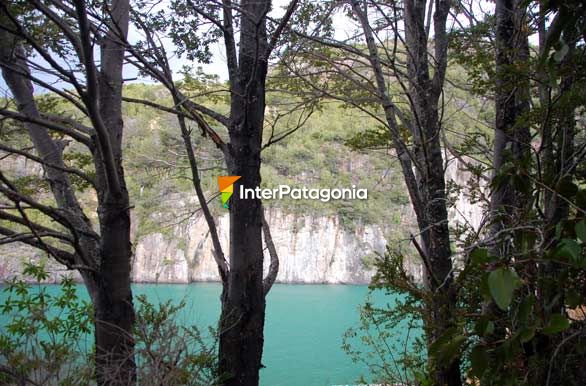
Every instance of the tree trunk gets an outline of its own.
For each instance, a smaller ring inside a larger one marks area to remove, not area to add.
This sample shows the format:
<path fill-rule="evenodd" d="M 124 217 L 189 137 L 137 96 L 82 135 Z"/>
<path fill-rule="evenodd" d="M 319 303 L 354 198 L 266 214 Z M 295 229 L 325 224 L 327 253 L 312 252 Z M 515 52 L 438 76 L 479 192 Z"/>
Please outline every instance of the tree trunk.
<path fill-rule="evenodd" d="M 133 337 L 134 311 L 130 281 L 131 258 L 130 223 L 128 196 L 126 195 L 116 200 L 100 203 L 101 251 L 101 264 L 97 284 L 95 311 L 96 368 L 98 385 L 129 385 L 136 382 L 136 375 L 134 357 L 134 341 Z"/>
<path fill-rule="evenodd" d="M 548 189 L 544 191 L 545 238 L 543 254 L 555 248 L 558 241 L 555 236 L 557 226 L 568 219 L 570 212 L 570 208 L 567 200 L 559 190 L 559 184 L 562 179 L 572 180 L 575 176 L 575 148 L 576 126 L 574 107 L 572 103 L 565 102 L 567 105 L 552 106 L 558 119 L 551 119 L 544 124 L 544 135 L 542 144 L 544 151 L 544 156 L 542 162 L 544 173 L 544 182 Z M 537 291 L 542 320 L 549 320 L 552 314 L 564 313 L 564 298 L 560 296 L 559 283 L 563 281 L 561 274 L 563 270 L 556 263 L 545 260 L 539 267 L 539 279 Z M 573 64 L 576 47 L 570 42 L 570 48 L 560 66 L 561 79 L 556 99 L 560 99 L 571 90 L 576 76 Z M 561 337 L 552 337 L 540 334 L 538 338 L 540 350 L 534 353 L 539 359 L 540 363 L 549 363 L 550 359 L 556 357 L 555 353 L 560 344 Z M 551 385 L 562 385 L 566 377 L 563 369 L 557 370 L 558 366 L 554 366 Z M 532 379 L 535 383 L 548 378 L 548 366 L 536 370 L 532 375 Z M 572 37 L 568 37 L 568 41 L 572 42 Z M 573 371 L 567 370 L 568 376 Z M 561 362 L 563 356 L 559 356 Z"/>
<path fill-rule="evenodd" d="M 418 220 L 426 260 L 426 280 L 428 288 L 433 295 L 431 300 L 430 315 L 425 327 L 429 346 L 449 329 L 456 326 L 456 295 L 453 288 L 452 255 L 450 238 L 444 170 L 444 163 L 440 141 L 441 123 L 438 111 L 444 107 L 439 105 L 439 98 L 442 92 L 447 60 L 447 46 L 446 21 L 450 6 L 450 1 L 436 1 L 434 14 L 435 54 L 436 63 L 433 78 L 430 73 L 428 38 L 425 28 L 425 14 L 427 1 L 421 0 L 405 1 L 405 35 L 408 52 L 409 94 L 413 116 L 412 133 L 415 146 L 414 154 L 419 166 L 416 170 L 417 184 L 422 206 Z M 430 358 L 432 380 L 435 385 L 458 386 L 462 384 L 460 369 L 460 360 L 457 356 L 448 363 L 441 358 Z"/>
<path fill-rule="evenodd" d="M 230 208 L 230 268 L 227 284 L 222 297 L 222 307 L 220 339 L 220 374 L 229 376 L 224 385 L 258 385 L 264 339 L 265 296 L 263 290 L 263 254 L 261 234 L 262 226 L 261 200 L 239 200 L 234 194 Z M 230 166 L 230 173 L 243 177 L 237 183 L 251 189 L 260 185 L 259 157 L 244 156 L 235 163 L 245 166 Z M 248 146 L 233 140 L 234 147 L 246 148 Z"/>
<path fill-rule="evenodd" d="M 410 0 L 404 2 L 405 22 L 405 44 L 407 49 L 409 96 L 411 117 L 405 118 L 389 97 L 384 73 L 373 31 L 368 19 L 367 3 L 354 0 L 351 5 L 361 23 L 369 53 L 369 60 L 375 76 L 378 92 L 383 105 L 392 140 L 398 156 L 413 208 L 415 212 L 423 246 L 420 253 L 425 265 L 425 279 L 427 288 L 433 296 L 427 310 L 431 316 L 424 321 L 429 346 L 456 323 L 456 297 L 454 292 L 450 242 L 443 163 L 440 139 L 441 123 L 439 119 L 439 97 L 442 91 L 447 61 L 447 44 L 446 21 L 450 6 L 450 1 L 436 0 L 434 16 L 435 50 L 434 56 L 436 64 L 433 78 L 430 74 L 428 39 L 425 24 L 426 0 Z M 430 358 L 431 377 L 435 385 L 461 386 L 460 362 L 459 357 L 447 363 Z M 401 123 L 409 128 L 415 145 L 410 150 L 401 137 L 396 116 L 401 118 Z M 414 159 L 412 167 L 411 155 Z"/>
<path fill-rule="evenodd" d="M 98 192 L 100 199 L 98 211 L 100 219 L 101 241 L 100 249 L 101 253 L 98 301 L 96 307 L 96 339 L 98 371 L 97 376 L 99 385 L 128 385 L 136 382 L 133 330 L 135 317 L 133 304 L 130 278 L 132 249 L 130 239 L 130 207 L 122 163 L 122 145 L 123 129 L 122 104 L 123 68 L 125 50 L 117 34 L 126 37 L 129 23 L 129 0 L 112 1 L 112 10 L 108 21 L 111 31 L 104 36 L 100 46 L 101 64 L 98 79 L 99 89 L 99 114 L 107 131 L 116 170 L 110 171 L 115 174 L 119 187 L 119 191 L 109 185 L 105 170 L 100 167 L 107 164 L 100 153 L 95 166 L 101 170 L 96 175 L 102 187 Z"/>
<path fill-rule="evenodd" d="M 503 172 L 503 167 L 508 163 L 514 163 L 518 171 L 524 159 L 530 156 L 530 143 L 531 137 L 528 125 L 520 125 L 519 118 L 529 111 L 530 105 L 529 80 L 528 74 L 524 80 L 523 75 L 516 72 L 517 65 L 527 63 L 529 59 L 529 48 L 524 19 L 524 11 L 520 7 L 519 1 L 513 0 L 497 0 L 496 5 L 496 57 L 495 112 L 496 110 L 493 168 L 495 177 Z M 512 183 L 500 183 L 492 191 L 490 207 L 492 220 L 492 234 L 496 234 L 512 225 L 521 217 L 521 213 L 528 199 L 525 194 L 515 189 Z M 510 247 L 504 236 L 495 240 L 493 251 L 494 256 L 505 257 L 510 253 Z"/>
<path fill-rule="evenodd" d="M 98 196 L 98 212 L 100 223 L 100 235 L 95 232 L 78 201 L 74 189 L 64 168 L 62 150 L 46 128 L 38 124 L 25 123 L 36 152 L 47 163 L 43 167 L 57 205 L 71 226 L 70 231 L 78 235 L 74 265 L 81 267 L 80 272 L 91 298 L 95 315 L 96 373 L 98 386 L 128 385 L 136 382 L 133 333 L 134 313 L 130 283 L 131 254 L 129 200 L 124 181 L 121 150 L 123 126 L 122 113 L 122 71 L 124 52 L 113 32 L 104 37 L 100 47 L 101 63 L 98 84 L 90 85 L 99 91 L 99 111 L 88 110 L 93 123 L 99 117 L 107 130 L 107 139 L 111 145 L 116 171 L 106 170 L 105 156 L 96 135 L 92 136 L 95 146 L 92 150 L 96 172 L 96 188 Z M 29 77 L 30 73 L 23 48 L 18 45 L 15 37 L 2 30 L 0 34 L 0 62 L 3 76 L 17 103 L 19 112 L 33 119 L 41 119 L 33 94 L 33 85 Z M 128 0 L 111 2 L 112 31 L 120 29 L 125 35 L 128 27 Z M 115 174 L 120 186 L 119 190 L 113 191 L 106 177 L 108 171 Z"/>
<path fill-rule="evenodd" d="M 259 199 L 240 200 L 234 193 L 230 206 L 230 267 L 222 298 L 222 311 L 220 323 L 220 342 L 219 347 L 220 375 L 227 377 L 223 385 L 256 386 L 259 382 L 264 339 L 265 298 L 263 284 L 262 205 Z M 242 1 L 242 8 L 239 61 L 238 71 L 231 78 L 231 110 L 230 143 L 227 150 L 226 159 L 230 174 L 242 177 L 235 185 L 236 192 L 242 184 L 246 189 L 260 186 L 261 146 L 265 105 L 265 84 L 267 69 L 267 59 L 264 54 L 267 50 L 266 13 L 270 8 L 270 1 Z"/>

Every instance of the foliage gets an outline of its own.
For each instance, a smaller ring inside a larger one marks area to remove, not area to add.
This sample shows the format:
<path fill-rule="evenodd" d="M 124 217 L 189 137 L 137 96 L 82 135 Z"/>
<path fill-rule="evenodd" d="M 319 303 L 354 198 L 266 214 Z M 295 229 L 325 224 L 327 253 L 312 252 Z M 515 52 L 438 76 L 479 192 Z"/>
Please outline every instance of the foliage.
<path fill-rule="evenodd" d="M 343 348 L 354 361 L 364 363 L 370 371 L 358 381 L 367 384 L 415 384 L 425 385 L 429 384 L 426 349 L 426 332 L 421 333 L 423 326 L 422 320 L 430 318 L 423 303 L 428 300 L 420 285 L 415 284 L 412 276 L 406 269 L 406 256 L 398 245 L 394 247 L 388 246 L 386 254 L 377 256 L 374 261 L 377 272 L 369 288 L 372 297 L 377 291 L 394 297 L 394 301 L 389 303 L 374 302 L 371 297 L 359 308 L 360 321 L 358 326 L 350 329 L 345 334 Z"/>
<path fill-rule="evenodd" d="M 27 264 L 22 276 L 37 283 L 32 285 L 20 279 L 13 279 L 5 283 L 3 290 L 8 296 L 0 308 L 0 383 L 5 384 L 20 382 L 42 385 L 87 385 L 95 381 L 93 359 L 95 352 L 93 329 L 92 306 L 78 291 L 78 286 L 71 278 L 63 277 L 57 288 L 41 283 L 49 277 L 43 265 Z M 177 304 L 171 301 L 155 304 L 150 303 L 144 296 L 138 296 L 135 329 L 137 376 L 141 385 L 166 386 L 194 386 L 215 385 L 222 379 L 217 374 L 216 351 L 217 333 L 209 328 L 209 335 L 203 335 L 195 325 L 184 325 L 180 323 L 180 315 L 186 304 L 183 300 Z"/>
<path fill-rule="evenodd" d="M 136 353 L 138 360 L 137 368 L 139 380 L 139 384 L 147 386 L 173 385 L 184 386 L 216 385 L 221 379 L 217 373 L 216 339 L 217 333 L 210 328 L 209 337 L 205 337 L 196 326 L 184 326 L 179 323 L 180 317 L 179 313 L 186 305 L 185 301 L 175 304 L 170 300 L 156 305 L 148 302 L 146 296 L 142 295 L 135 298 L 138 304 L 135 334 L 138 344 L 136 348 Z"/>
<path fill-rule="evenodd" d="M 548 264 L 554 265 L 557 274 L 553 276 L 545 274 L 536 277 L 530 273 L 537 260 L 532 245 L 523 256 L 519 256 L 515 261 L 500 262 L 485 249 L 474 249 L 471 258 L 472 269 L 460 280 L 470 280 L 473 286 L 480 288 L 484 299 L 492 300 L 502 309 L 499 313 L 480 315 L 471 320 L 471 327 L 466 336 L 470 347 L 470 375 L 481 379 L 483 385 L 521 385 L 538 370 L 545 368 L 548 379 L 555 385 L 563 379 L 564 384 L 580 384 L 579 377 L 581 364 L 586 356 L 586 352 L 583 348 L 584 332 L 586 327 L 583 306 L 586 302 L 584 291 L 584 269 L 586 265 L 586 255 L 579 235 L 586 223 L 583 218 L 569 220 L 560 226 L 561 231 L 552 247 L 545 251 L 544 258 Z M 556 311 L 556 305 L 541 302 L 531 288 L 556 288 L 557 295 L 564 305 L 565 311 Z M 543 358 L 536 354 L 549 343 L 557 347 L 555 357 Z M 486 338 L 506 330 L 506 338 L 495 341 Z M 500 267 L 486 274 L 486 266 L 500 263 Z M 476 268 L 480 268 L 477 275 L 470 272 Z M 526 234 L 519 237 L 532 236 Z"/>
<path fill-rule="evenodd" d="M 75 284 L 72 279 L 64 277 L 61 282 L 59 292 L 53 294 L 48 287 L 40 284 L 49 276 L 44 267 L 27 264 L 22 274 L 36 281 L 37 285 L 31 286 L 23 281 L 14 279 L 5 283 L 3 290 L 8 296 L 5 302 L 0 305 L 0 315 L 8 320 L 0 335 L 0 382 L 34 380 L 41 384 L 86 385 L 92 377 L 92 370 L 87 364 L 92 354 L 87 345 L 87 335 L 92 331 L 91 304 L 79 299 Z"/>

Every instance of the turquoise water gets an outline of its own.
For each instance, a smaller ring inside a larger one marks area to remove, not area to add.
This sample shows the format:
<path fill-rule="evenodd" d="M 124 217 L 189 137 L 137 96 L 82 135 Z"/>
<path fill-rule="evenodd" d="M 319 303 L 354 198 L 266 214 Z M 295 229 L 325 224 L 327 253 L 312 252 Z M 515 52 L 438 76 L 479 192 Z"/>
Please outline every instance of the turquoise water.
<path fill-rule="evenodd" d="M 261 386 L 301 386 L 342 385 L 353 384 L 360 375 L 366 374 L 367 370 L 364 365 L 354 363 L 341 348 L 343 334 L 348 328 L 358 326 L 358 306 L 365 301 L 368 290 L 366 286 L 332 285 L 282 285 L 276 284 L 268 295 L 265 331 L 265 344 L 263 362 L 266 368 L 261 371 Z M 189 285 L 137 284 L 133 286 L 134 295 L 143 294 L 147 296 L 150 302 L 185 299 L 187 305 L 181 316 L 183 322 L 199 325 L 200 329 L 210 325 L 215 326 L 220 312 L 220 285 L 216 283 L 198 283 Z M 373 300 L 386 303 L 394 301 L 391 297 L 378 294 Z M 0 303 L 6 295 L 0 292 Z"/>

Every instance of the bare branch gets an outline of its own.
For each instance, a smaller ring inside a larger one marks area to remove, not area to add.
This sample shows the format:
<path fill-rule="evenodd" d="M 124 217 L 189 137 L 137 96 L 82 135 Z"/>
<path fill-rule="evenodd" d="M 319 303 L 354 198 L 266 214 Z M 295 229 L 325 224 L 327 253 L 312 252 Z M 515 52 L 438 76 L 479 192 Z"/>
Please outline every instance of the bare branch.
<path fill-rule="evenodd" d="M 270 263 L 269 270 L 267 275 L 263 281 L 263 292 L 265 297 L 269 292 L 277 278 L 279 267 L 279 258 L 270 232 L 270 228 L 266 220 L 265 216 L 264 209 L 262 209 L 262 228 L 266 245 L 269 252 L 270 258 Z"/>
<path fill-rule="evenodd" d="M 48 162 L 43 159 L 23 150 L 15 149 L 0 143 L 0 150 L 11 154 L 15 154 L 20 155 L 35 162 L 39 163 L 45 166 L 69 173 L 74 174 L 88 182 L 95 187 L 95 180 L 85 173 L 78 169 L 59 166 Z"/>
<path fill-rule="evenodd" d="M 237 80 L 238 62 L 236 51 L 236 46 L 234 34 L 232 8 L 232 4 L 231 0 L 222 0 L 223 8 L 223 21 L 224 41 L 227 59 L 227 65 L 231 87 L 234 85 Z"/>
<path fill-rule="evenodd" d="M 13 119 L 20 121 L 25 122 L 33 123 L 44 127 L 50 130 L 56 131 L 64 134 L 85 145 L 90 149 L 94 148 L 91 138 L 67 127 L 56 123 L 46 119 L 38 118 L 19 113 L 15 111 L 3 108 L 0 108 L 0 115 Z"/>
<path fill-rule="evenodd" d="M 205 219 L 209 228 L 213 246 L 213 255 L 218 267 L 219 273 L 223 283 L 227 283 L 229 269 L 222 248 L 214 219 L 211 213 L 202 188 L 197 163 L 191 142 L 191 134 L 187 127 L 184 116 L 182 115 L 177 115 L 177 117 L 191 168 L 192 174 L 192 182 Z"/>
<path fill-rule="evenodd" d="M 268 45 L 267 50 L 266 57 L 268 58 L 276 46 L 277 43 L 282 34 L 282 33 L 292 16 L 298 5 L 298 0 L 292 0 L 288 6 L 285 14 L 280 21 L 280 22 L 276 29 L 273 33 L 270 41 Z"/>

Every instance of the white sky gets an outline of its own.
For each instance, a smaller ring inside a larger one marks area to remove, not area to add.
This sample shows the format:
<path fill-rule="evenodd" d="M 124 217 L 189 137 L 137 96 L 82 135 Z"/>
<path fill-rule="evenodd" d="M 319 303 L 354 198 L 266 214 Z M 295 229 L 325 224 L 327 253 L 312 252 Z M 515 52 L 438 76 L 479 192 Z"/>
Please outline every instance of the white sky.
<path fill-rule="evenodd" d="M 176 73 L 185 65 L 201 66 L 205 73 L 218 75 L 221 80 L 227 80 L 228 74 L 227 69 L 225 52 L 222 38 L 217 43 L 213 44 L 211 48 L 213 56 L 212 60 L 209 64 L 189 62 L 184 58 L 180 58 L 173 56 L 170 61 L 173 69 Z M 356 26 L 344 14 L 338 13 L 334 16 L 333 24 L 334 22 L 335 37 L 338 39 L 344 39 L 349 37 L 356 30 Z M 272 18 L 279 18 L 284 12 L 285 7 L 289 4 L 289 0 L 274 0 L 273 5 L 273 10 L 270 15 Z M 475 2 L 473 6 L 475 12 L 493 12 L 494 8 L 494 4 L 486 0 L 471 0 Z M 130 65 L 126 65 L 124 74 L 125 78 L 132 79 L 137 77 L 137 70 Z M 129 37 L 129 41 L 135 41 L 141 38 L 139 34 L 136 30 L 130 30 Z M 3 80 L 0 77 L 0 93 L 7 93 L 7 88 Z M 173 54 L 172 44 L 169 41 L 169 47 L 167 49 L 169 55 Z M 137 79 L 138 82 L 150 82 L 150 79 Z M 531 42 L 536 44 L 536 36 L 531 36 Z M 42 90 L 38 85 L 35 90 L 38 92 Z M 37 62 L 42 63 L 42 59 Z M 68 87 L 64 85 L 61 87 Z"/>

